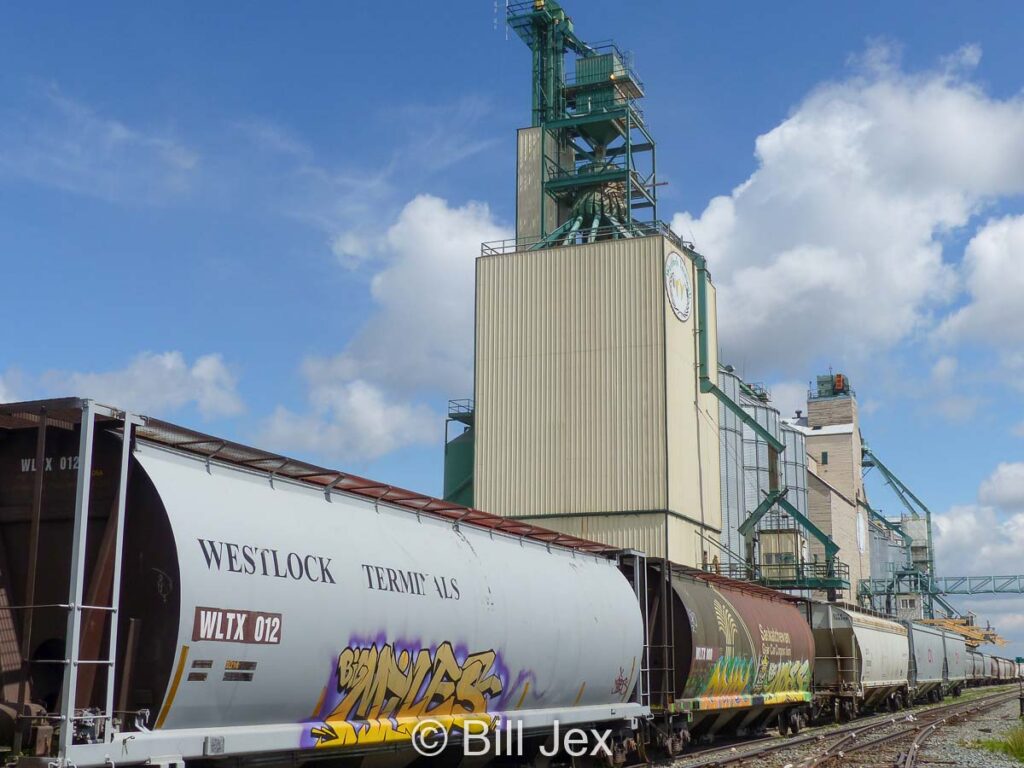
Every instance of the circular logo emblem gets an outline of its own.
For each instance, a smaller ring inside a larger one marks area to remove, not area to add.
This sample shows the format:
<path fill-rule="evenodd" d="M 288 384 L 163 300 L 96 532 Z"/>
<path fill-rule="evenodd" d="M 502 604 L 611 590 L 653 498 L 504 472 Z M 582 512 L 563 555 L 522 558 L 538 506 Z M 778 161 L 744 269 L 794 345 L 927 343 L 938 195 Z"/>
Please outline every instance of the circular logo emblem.
<path fill-rule="evenodd" d="M 692 305 L 692 296 L 689 277 L 689 271 L 683 257 L 676 252 L 672 252 L 666 257 L 665 270 L 665 283 L 668 299 L 674 314 L 681 322 L 686 322 L 690 317 Z"/>

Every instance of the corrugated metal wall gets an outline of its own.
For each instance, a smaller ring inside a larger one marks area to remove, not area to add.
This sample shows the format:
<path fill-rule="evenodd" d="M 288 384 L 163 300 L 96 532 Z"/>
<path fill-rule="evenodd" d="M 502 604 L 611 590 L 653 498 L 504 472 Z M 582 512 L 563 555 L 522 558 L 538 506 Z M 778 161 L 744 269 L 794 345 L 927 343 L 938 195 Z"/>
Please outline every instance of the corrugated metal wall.
<path fill-rule="evenodd" d="M 601 542 L 615 547 L 641 551 L 652 557 L 664 557 L 666 534 L 666 513 L 542 517 L 524 518 L 526 522 L 530 522 L 559 532 Z"/>
<path fill-rule="evenodd" d="M 891 577 L 894 571 L 902 569 L 906 566 L 906 554 L 902 545 L 903 539 L 880 525 L 871 524 L 870 529 L 870 548 L 871 552 L 870 565 L 871 579 L 883 579 Z"/>
<path fill-rule="evenodd" d="M 720 445 L 720 479 L 722 515 L 722 543 L 730 552 L 721 556 L 727 562 L 742 563 L 744 558 L 744 547 L 738 529 L 746 515 L 745 504 L 743 453 L 743 425 L 738 416 L 719 402 Z M 718 386 L 735 402 L 739 402 L 739 377 L 734 373 L 719 369 Z"/>
<path fill-rule="evenodd" d="M 786 448 L 781 458 L 782 474 L 782 483 L 789 489 L 786 498 L 803 516 L 808 516 L 807 487 L 807 458 L 805 437 L 802 432 L 782 423 L 780 429 L 782 440 Z"/>
<path fill-rule="evenodd" d="M 681 322 L 666 301 L 664 311 L 666 334 L 666 381 L 668 429 L 669 509 L 687 519 L 675 518 L 679 525 L 690 530 L 680 529 L 678 539 L 683 551 L 678 562 L 698 566 L 706 554 L 708 560 L 721 555 L 718 545 L 722 523 L 721 496 L 719 479 L 719 423 L 718 400 L 713 394 L 700 392 L 697 371 L 697 335 L 699 311 L 697 305 L 697 273 L 695 264 L 684 256 L 683 260 L 688 268 L 693 308 L 688 319 Z M 715 289 L 709 281 L 706 293 L 707 300 L 709 369 L 713 375 L 717 371 Z M 666 260 L 676 248 L 666 241 Z M 710 542 L 701 541 L 701 536 L 709 538 Z"/>
<path fill-rule="evenodd" d="M 757 508 L 764 499 L 770 487 L 769 477 L 768 444 L 751 429 L 744 424 L 743 432 L 744 487 L 745 505 L 748 514 Z M 779 412 L 774 408 L 741 392 L 740 402 L 745 411 L 770 432 L 774 437 L 779 438 Z M 762 521 L 767 521 L 769 517 L 778 514 L 777 508 L 772 510 Z"/>
<path fill-rule="evenodd" d="M 659 236 L 481 257 L 477 262 L 476 415 L 477 446 L 475 468 L 477 506 L 493 513 L 517 517 L 557 513 L 664 510 L 667 506 L 664 337 L 663 240 Z"/>
<path fill-rule="evenodd" d="M 767 443 L 741 422 L 735 414 L 719 405 L 719 434 L 720 478 L 723 542 L 734 555 L 732 562 L 741 562 L 745 556 L 745 546 L 738 528 L 765 498 L 770 485 Z M 780 422 L 778 411 L 770 405 L 752 397 L 741 388 L 741 380 L 735 373 L 720 369 L 718 379 L 720 388 L 783 443 L 787 448 L 779 458 L 780 484 L 789 489 L 786 498 L 801 514 L 808 515 L 806 444 L 804 434 Z M 757 530 L 789 529 L 799 527 L 777 504 L 758 524 Z"/>

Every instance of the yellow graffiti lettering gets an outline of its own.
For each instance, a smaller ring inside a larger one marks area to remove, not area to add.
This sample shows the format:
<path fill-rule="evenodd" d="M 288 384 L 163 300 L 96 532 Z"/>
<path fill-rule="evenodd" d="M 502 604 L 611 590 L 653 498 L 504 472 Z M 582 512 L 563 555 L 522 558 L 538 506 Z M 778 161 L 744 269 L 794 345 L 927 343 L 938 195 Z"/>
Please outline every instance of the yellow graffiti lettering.
<path fill-rule="evenodd" d="M 451 644 L 446 641 L 434 651 L 423 649 L 413 652 L 402 650 L 396 655 L 392 645 L 346 648 L 339 655 L 336 667 L 338 702 L 322 722 L 311 726 L 309 733 L 317 747 L 338 747 L 352 745 L 379 744 L 411 740 L 416 723 L 425 718 L 436 720 L 447 730 L 457 729 L 484 732 L 497 726 L 497 717 L 487 714 L 489 699 L 502 693 L 503 683 L 493 670 L 497 655 L 493 650 L 469 655 L 462 663 L 458 659 Z"/>

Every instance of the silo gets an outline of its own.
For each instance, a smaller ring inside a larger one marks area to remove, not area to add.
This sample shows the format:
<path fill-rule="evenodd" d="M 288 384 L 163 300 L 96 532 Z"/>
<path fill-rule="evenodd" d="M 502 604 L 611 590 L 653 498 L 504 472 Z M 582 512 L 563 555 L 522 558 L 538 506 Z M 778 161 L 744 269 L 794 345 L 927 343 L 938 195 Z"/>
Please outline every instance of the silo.
<path fill-rule="evenodd" d="M 869 527 L 870 539 L 870 574 L 872 579 L 890 579 L 896 571 L 905 570 L 908 566 L 908 553 L 902 538 L 898 534 L 879 523 L 872 521 Z"/>
<path fill-rule="evenodd" d="M 800 431 L 782 423 L 777 409 L 771 405 L 768 391 L 756 386 L 744 385 L 741 389 L 741 402 L 745 410 L 759 423 L 784 444 L 785 449 L 779 457 L 777 487 L 787 489 L 785 500 L 802 515 L 808 516 L 806 440 Z M 757 552 L 756 559 L 762 578 L 792 582 L 802 580 L 799 565 L 809 559 L 808 546 L 805 532 L 794 519 L 777 504 L 772 506 L 756 525 Z M 768 444 L 748 427 L 744 427 L 744 483 L 746 514 L 750 514 L 763 502 L 772 486 Z"/>
<path fill-rule="evenodd" d="M 719 402 L 719 438 L 721 501 L 722 509 L 722 545 L 727 551 L 720 554 L 721 562 L 738 565 L 743 562 L 745 556 L 743 542 L 738 530 L 746 515 L 745 506 L 743 443 L 744 426 L 736 414 Z M 730 367 L 719 367 L 718 385 L 735 403 L 740 401 L 740 379 Z"/>
<path fill-rule="evenodd" d="M 753 512 L 765 498 L 771 487 L 769 471 L 769 447 L 766 441 L 760 438 L 750 427 L 743 425 L 744 503 L 747 513 Z M 775 437 L 779 438 L 779 412 L 770 403 L 766 391 L 745 386 L 740 391 L 740 402 L 746 412 Z M 762 522 L 777 512 L 770 511 Z"/>
<path fill-rule="evenodd" d="M 781 457 L 782 484 L 789 490 L 785 498 L 804 516 L 808 516 L 807 479 L 807 463 L 806 440 L 802 432 L 783 422 L 781 426 L 782 440 L 786 447 Z"/>

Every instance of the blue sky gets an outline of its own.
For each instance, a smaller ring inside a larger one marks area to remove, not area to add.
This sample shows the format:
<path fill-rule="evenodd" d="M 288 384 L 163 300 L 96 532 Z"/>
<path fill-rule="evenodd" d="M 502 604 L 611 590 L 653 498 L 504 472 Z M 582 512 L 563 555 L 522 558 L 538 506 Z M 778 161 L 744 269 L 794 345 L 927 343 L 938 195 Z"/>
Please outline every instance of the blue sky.
<path fill-rule="evenodd" d="M 204 429 L 434 493 L 440 490 L 442 413 L 447 398 L 469 395 L 473 258 L 479 241 L 508 235 L 513 214 L 514 130 L 529 121 L 529 57 L 521 41 L 506 33 L 492 1 L 443 3 L 309 3 L 293 8 L 236 3 L 96 7 L 9 5 L 0 10 L 0 250 L 7 289 L 1 306 L 0 395 L 10 399 L 85 391 Z M 849 373 L 860 397 L 866 439 L 940 516 L 940 562 L 948 572 L 1020 572 L 1024 533 L 1024 386 L 1024 218 L 1024 51 L 1018 42 L 1024 9 L 1019 3 L 856 3 L 698 4 L 567 2 L 583 39 L 613 39 L 632 52 L 647 89 L 644 110 L 658 145 L 661 215 L 706 253 L 719 289 L 723 352 L 749 379 L 770 384 L 782 409 L 794 408 L 807 381 L 830 366 Z M 986 610 L 1010 633 L 1024 638 L 1024 612 L 1016 599 L 986 602 Z M 896 501 L 871 481 L 872 502 L 896 514 Z"/>

